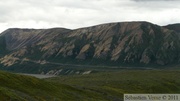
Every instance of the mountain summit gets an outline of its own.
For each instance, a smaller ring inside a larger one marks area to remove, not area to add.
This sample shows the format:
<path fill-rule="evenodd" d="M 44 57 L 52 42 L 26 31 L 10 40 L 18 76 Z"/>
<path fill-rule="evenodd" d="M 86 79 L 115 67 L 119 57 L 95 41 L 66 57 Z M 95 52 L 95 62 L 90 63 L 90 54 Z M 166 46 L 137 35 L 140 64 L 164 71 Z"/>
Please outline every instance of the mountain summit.
<path fill-rule="evenodd" d="M 19 29 L 15 28 L 13 29 L 9 29 L 1 33 L 0 38 L 0 63 L 4 66 L 9 66 L 20 63 L 22 64 L 24 60 L 42 61 L 49 61 L 59 63 L 64 63 L 96 65 L 105 65 L 109 64 L 117 66 L 124 65 L 150 65 L 148 64 L 163 65 L 174 64 L 179 63 L 180 57 L 180 33 L 178 25 L 159 26 L 148 22 L 121 22 L 119 23 L 115 23 L 103 24 L 95 26 L 83 28 L 72 30 L 63 28 L 43 29 Z M 22 62 L 16 62 L 20 60 Z"/>

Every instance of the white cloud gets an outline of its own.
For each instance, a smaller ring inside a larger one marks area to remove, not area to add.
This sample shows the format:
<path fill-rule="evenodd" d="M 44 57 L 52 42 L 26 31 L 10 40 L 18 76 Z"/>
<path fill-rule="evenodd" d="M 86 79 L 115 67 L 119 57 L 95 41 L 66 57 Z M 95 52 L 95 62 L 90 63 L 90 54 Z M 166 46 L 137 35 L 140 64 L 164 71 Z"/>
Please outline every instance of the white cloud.
<path fill-rule="evenodd" d="M 25 28 L 43 28 L 60 27 L 64 27 L 73 29 L 76 28 L 89 26 L 104 23 L 114 22 L 133 21 L 147 21 L 158 24 L 163 25 L 171 23 L 179 23 L 180 19 L 180 1 L 176 0 L 171 1 L 165 0 L 124 0 L 7 0 L 3 1 L 0 1 L 0 15 L 1 13 L 0 21 L 0 32 L 8 28 L 16 27 Z"/>

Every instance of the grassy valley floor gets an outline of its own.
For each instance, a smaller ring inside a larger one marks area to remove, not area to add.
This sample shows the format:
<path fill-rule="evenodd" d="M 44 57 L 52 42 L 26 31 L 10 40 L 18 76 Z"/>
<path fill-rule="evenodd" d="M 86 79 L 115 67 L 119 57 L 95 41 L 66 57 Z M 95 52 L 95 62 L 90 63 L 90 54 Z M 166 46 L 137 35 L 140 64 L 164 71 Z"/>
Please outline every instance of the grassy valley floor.
<path fill-rule="evenodd" d="M 45 79 L 50 82 L 54 82 L 71 86 L 85 91 L 90 91 L 95 93 L 92 94 L 100 94 L 104 99 L 112 101 L 116 100 L 118 101 L 122 99 L 123 99 L 123 94 L 126 93 L 150 93 L 157 94 L 161 93 L 163 94 L 170 93 L 174 93 L 179 94 L 180 92 L 180 78 L 179 80 L 180 75 L 180 71 L 178 70 L 129 70 L 120 70 L 122 71 L 110 72 L 96 73 L 88 75 L 76 75 L 62 76 L 53 78 Z"/>

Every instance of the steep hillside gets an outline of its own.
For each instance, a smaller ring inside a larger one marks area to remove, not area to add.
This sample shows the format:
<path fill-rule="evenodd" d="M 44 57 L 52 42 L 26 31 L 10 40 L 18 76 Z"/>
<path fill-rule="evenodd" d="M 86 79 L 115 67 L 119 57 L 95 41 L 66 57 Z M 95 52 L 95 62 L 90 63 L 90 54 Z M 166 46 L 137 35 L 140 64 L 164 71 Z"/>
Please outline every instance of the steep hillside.
<path fill-rule="evenodd" d="M 95 65 L 110 65 L 119 66 L 124 65 L 137 66 L 142 65 L 146 66 L 151 65 L 162 65 L 175 64 L 179 63 L 180 55 L 179 53 L 180 49 L 180 39 L 179 35 L 176 31 L 166 27 L 162 27 L 148 22 L 123 22 L 119 23 L 113 23 L 105 24 L 84 28 L 72 30 L 60 28 L 48 29 L 9 29 L 3 32 L 0 36 L 0 41 L 1 49 L 0 53 L 1 58 L 0 61 L 2 65 L 7 67 L 25 63 L 32 62 L 42 64 L 46 64 L 52 62 L 66 64 L 72 64 Z"/>

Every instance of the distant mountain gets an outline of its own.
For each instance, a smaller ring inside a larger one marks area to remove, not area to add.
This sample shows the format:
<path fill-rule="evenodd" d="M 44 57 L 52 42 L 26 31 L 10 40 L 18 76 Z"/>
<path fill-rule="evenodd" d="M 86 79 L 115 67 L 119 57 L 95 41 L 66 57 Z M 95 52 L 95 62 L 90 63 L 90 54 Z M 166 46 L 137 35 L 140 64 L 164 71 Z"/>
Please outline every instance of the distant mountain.
<path fill-rule="evenodd" d="M 0 34 L 0 61 L 1 65 L 6 67 L 13 66 L 19 64 L 23 64 L 28 61 L 44 64 L 52 62 L 54 63 L 84 65 L 109 65 L 118 66 L 125 65 L 136 66 L 141 65 L 145 66 L 154 65 L 162 65 L 175 64 L 179 63 L 180 57 L 180 39 L 179 28 L 180 28 L 178 24 L 165 26 L 160 26 L 147 22 L 122 22 L 116 23 L 103 24 L 95 26 L 83 28 L 72 30 L 63 28 L 43 29 L 18 29 L 16 28 L 12 29 L 8 29 Z"/>

